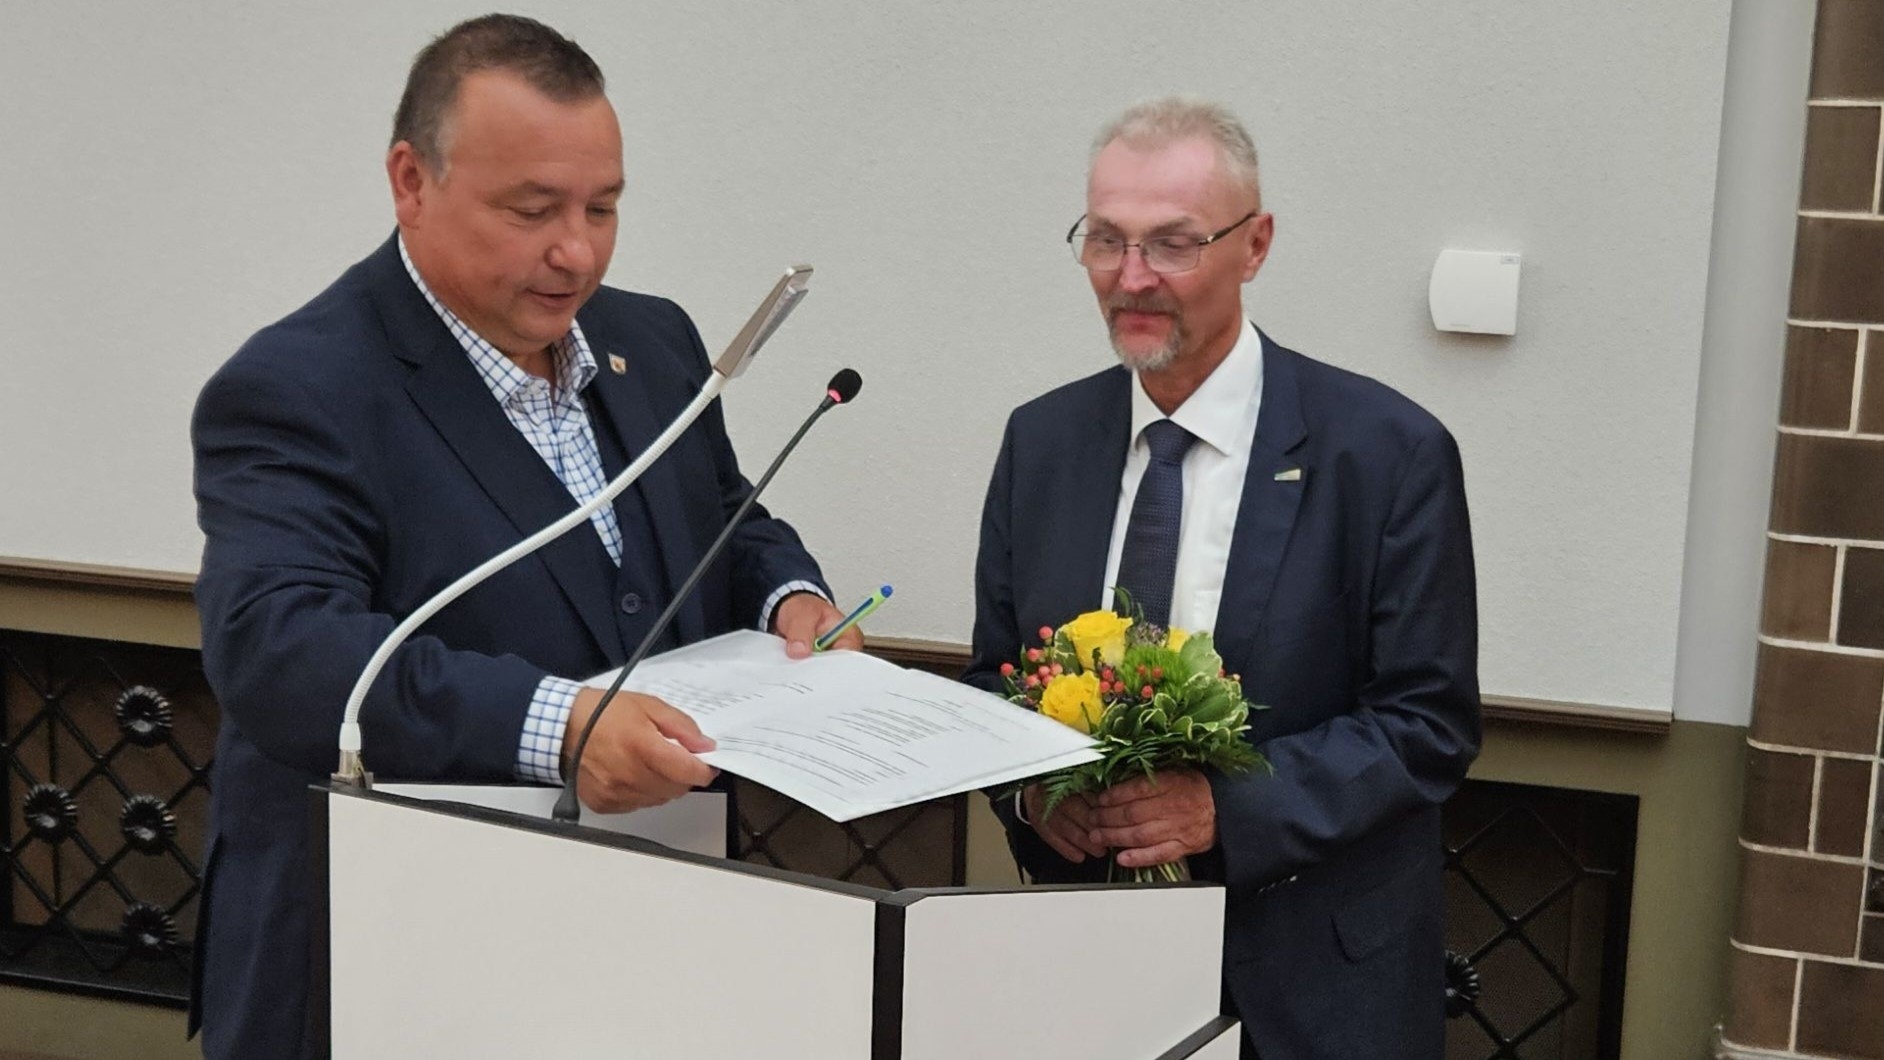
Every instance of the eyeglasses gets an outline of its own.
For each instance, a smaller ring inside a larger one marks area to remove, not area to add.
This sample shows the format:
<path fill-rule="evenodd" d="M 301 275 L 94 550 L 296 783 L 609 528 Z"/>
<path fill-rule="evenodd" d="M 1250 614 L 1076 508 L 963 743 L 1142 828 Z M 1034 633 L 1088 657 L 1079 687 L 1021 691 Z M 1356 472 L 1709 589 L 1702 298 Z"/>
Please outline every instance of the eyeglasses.
<path fill-rule="evenodd" d="M 1218 241 L 1259 214 L 1254 210 L 1232 224 L 1204 238 L 1185 235 L 1156 236 L 1130 243 L 1116 235 L 1082 232 L 1079 227 L 1087 219 L 1083 214 L 1065 236 L 1076 262 L 1091 272 L 1112 272 L 1122 268 L 1127 250 L 1137 246 L 1147 267 L 1160 274 L 1181 273 L 1197 267 L 1204 248 Z"/>

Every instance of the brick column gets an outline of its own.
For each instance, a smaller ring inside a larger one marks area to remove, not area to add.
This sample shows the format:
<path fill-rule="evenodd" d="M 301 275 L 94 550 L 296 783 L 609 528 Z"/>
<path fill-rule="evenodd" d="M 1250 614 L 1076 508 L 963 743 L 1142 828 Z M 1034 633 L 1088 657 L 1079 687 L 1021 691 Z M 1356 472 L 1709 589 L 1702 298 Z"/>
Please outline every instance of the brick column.
<path fill-rule="evenodd" d="M 1732 998 L 1719 1056 L 1884 1058 L 1884 816 L 1879 810 L 1884 690 L 1884 201 L 1884 0 L 1820 0 L 1813 56 L 1809 116 L 1788 334 L 1742 837 L 1741 895 L 1732 942 Z"/>

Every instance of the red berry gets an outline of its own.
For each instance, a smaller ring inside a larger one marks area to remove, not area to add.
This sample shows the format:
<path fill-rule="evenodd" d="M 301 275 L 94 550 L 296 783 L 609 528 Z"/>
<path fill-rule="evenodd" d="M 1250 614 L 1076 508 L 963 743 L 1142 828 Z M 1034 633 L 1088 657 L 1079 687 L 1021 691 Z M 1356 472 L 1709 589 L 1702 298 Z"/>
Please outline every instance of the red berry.
<path fill-rule="evenodd" d="M 1054 675 L 1060 675 L 1064 672 L 1062 664 L 1054 663 L 1051 667 L 1051 673 Z"/>
<path fill-rule="evenodd" d="M 1039 678 L 1030 674 L 1026 679 L 1026 687 L 1031 688 L 1038 687 L 1040 683 Z"/>
<path fill-rule="evenodd" d="M 1027 653 L 1027 659 L 1031 662 L 1038 662 L 1041 657 L 1041 653 L 1039 649 L 1029 649 Z"/>
<path fill-rule="evenodd" d="M 1011 663 L 1005 662 L 1001 664 L 1000 673 L 1004 676 L 1011 676 L 1015 670 L 1015 666 Z"/>
<path fill-rule="evenodd" d="M 1164 676 L 1164 671 L 1162 667 L 1152 667 L 1152 678 L 1155 680 L 1162 680 Z"/>
<path fill-rule="evenodd" d="M 1141 689 L 1141 696 L 1148 699 L 1153 697 L 1154 693 L 1154 688 L 1148 684 Z"/>
<path fill-rule="evenodd" d="M 1039 636 L 1042 641 L 1051 641 L 1054 637 L 1054 630 L 1048 626 L 1042 626 L 1039 631 Z"/>
<path fill-rule="evenodd" d="M 1036 671 L 1038 676 L 1043 680 L 1052 676 L 1052 671 L 1049 667 L 1042 665 Z"/>

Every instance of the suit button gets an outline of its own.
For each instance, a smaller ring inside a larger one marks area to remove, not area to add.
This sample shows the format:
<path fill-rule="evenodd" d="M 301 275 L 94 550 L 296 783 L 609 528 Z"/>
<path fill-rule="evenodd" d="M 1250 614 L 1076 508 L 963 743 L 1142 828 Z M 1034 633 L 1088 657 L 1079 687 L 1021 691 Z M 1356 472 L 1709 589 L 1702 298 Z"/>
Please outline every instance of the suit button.
<path fill-rule="evenodd" d="M 631 615 L 639 613 L 643 605 L 642 599 L 638 594 L 630 592 L 624 595 L 620 602 L 620 608 L 623 613 Z"/>

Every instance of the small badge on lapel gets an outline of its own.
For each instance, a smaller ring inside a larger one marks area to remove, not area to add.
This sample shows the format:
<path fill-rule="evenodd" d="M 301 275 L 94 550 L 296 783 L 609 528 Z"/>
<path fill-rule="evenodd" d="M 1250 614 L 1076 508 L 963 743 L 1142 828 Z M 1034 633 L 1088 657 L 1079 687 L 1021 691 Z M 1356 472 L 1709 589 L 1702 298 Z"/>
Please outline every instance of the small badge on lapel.
<path fill-rule="evenodd" d="M 1281 482 L 1291 482 L 1300 481 L 1303 476 L 1302 469 L 1298 467 L 1279 472 L 1274 475 L 1274 481 Z"/>
<path fill-rule="evenodd" d="M 624 358 L 620 354 L 610 353 L 608 356 L 609 367 L 614 374 L 621 375 L 625 375 L 627 364 Z"/>

